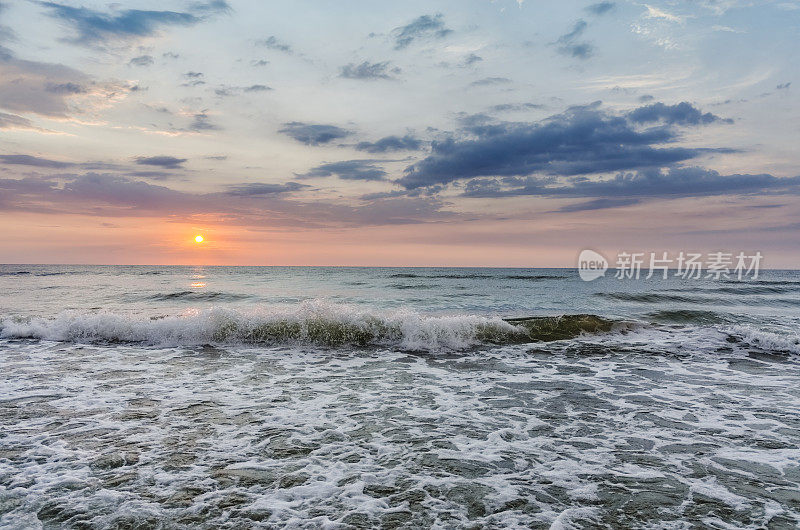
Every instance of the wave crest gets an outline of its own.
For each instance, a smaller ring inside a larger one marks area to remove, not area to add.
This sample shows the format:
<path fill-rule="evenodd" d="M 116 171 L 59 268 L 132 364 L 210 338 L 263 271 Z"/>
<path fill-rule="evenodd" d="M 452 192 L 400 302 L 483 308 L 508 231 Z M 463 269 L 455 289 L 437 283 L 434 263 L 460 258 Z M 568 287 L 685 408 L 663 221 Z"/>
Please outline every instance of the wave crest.
<path fill-rule="evenodd" d="M 594 315 L 566 315 L 558 317 L 536 317 L 504 320 L 500 318 L 475 315 L 441 316 L 424 315 L 408 310 L 377 312 L 318 301 L 310 301 L 290 308 L 263 308 L 247 312 L 220 308 L 187 312 L 182 315 L 151 318 L 132 317 L 113 313 L 62 313 L 53 318 L 3 319 L 0 323 L 0 338 L 22 338 L 87 343 L 135 343 L 164 346 L 195 346 L 205 344 L 238 344 L 390 347 L 416 351 L 453 351 L 484 345 L 522 344 L 534 342 L 570 339 L 586 333 L 610 332 L 617 323 Z"/>

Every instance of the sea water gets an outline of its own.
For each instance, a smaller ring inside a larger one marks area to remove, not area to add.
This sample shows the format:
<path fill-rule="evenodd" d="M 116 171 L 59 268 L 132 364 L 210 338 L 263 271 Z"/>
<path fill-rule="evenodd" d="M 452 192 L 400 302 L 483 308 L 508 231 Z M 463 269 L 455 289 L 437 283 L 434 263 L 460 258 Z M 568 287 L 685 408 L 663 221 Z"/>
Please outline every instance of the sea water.
<path fill-rule="evenodd" d="M 0 527 L 60 527 L 101 528 L 393 527 L 482 528 L 795 528 L 800 519 L 800 273 L 763 270 L 757 280 L 613 279 L 613 271 L 594 282 L 582 282 L 574 270 L 554 269 L 31 266 L 2 265 L 0 271 Z"/>

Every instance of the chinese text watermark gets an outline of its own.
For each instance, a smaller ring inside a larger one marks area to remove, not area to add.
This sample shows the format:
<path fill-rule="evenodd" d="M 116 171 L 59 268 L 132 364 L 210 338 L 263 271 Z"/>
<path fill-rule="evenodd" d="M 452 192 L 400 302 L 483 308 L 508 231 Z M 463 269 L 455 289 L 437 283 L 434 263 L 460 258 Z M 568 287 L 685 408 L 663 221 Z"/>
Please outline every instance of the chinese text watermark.
<path fill-rule="evenodd" d="M 643 279 L 675 277 L 685 279 L 707 279 L 718 280 L 723 279 L 754 280 L 758 278 L 763 255 L 759 252 L 749 254 L 744 252 L 713 252 L 705 254 L 680 251 L 677 255 L 664 252 L 637 253 L 621 252 L 616 257 L 614 277 L 618 279 Z M 586 249 L 581 252 L 578 259 L 578 269 L 580 277 L 585 281 L 591 281 L 603 276 L 609 268 L 609 263 L 604 256 L 592 250 Z"/>

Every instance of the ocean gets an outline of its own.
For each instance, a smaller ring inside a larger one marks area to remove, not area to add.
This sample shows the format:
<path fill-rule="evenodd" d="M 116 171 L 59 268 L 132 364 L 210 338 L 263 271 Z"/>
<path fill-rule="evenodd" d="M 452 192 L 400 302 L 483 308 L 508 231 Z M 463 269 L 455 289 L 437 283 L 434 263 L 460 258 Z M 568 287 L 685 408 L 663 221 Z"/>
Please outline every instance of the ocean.
<path fill-rule="evenodd" d="M 589 283 L 565 269 L 87 266 L 2 265 L 0 269 L 0 524 L 5 528 L 692 528 L 797 528 L 800 515 L 800 272 L 763 270 L 756 280 L 615 279 L 612 274 Z"/>

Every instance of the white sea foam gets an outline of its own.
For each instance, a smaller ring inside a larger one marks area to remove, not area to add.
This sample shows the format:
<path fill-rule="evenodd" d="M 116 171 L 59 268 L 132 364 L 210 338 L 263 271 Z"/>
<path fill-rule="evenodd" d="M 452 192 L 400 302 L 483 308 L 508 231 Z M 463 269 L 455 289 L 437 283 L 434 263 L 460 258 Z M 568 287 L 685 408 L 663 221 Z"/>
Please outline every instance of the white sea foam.
<path fill-rule="evenodd" d="M 796 334 L 778 333 L 761 329 L 756 329 L 750 326 L 740 325 L 735 325 L 726 330 L 731 334 L 740 338 L 745 342 L 752 345 L 766 350 L 770 350 L 800 354 L 800 336 Z"/>
<path fill-rule="evenodd" d="M 245 311 L 223 308 L 189 311 L 177 316 L 146 318 L 106 312 L 91 313 L 79 312 L 63 312 L 52 318 L 15 319 L 6 317 L 0 321 L 0 338 L 26 338 L 83 343 L 117 342 L 140 343 L 163 346 L 190 346 L 206 344 L 309 344 L 334 346 L 342 344 L 374 344 L 410 350 L 461 350 L 488 340 L 502 341 L 503 337 L 517 334 L 521 330 L 499 318 L 474 315 L 428 316 L 409 310 L 376 312 L 320 301 L 310 301 L 294 306 L 249 309 Z"/>
<path fill-rule="evenodd" d="M 416 351 L 459 351 L 482 344 L 505 344 L 568 339 L 587 333 L 612 330 L 616 323 L 591 315 L 573 315 L 524 319 L 509 322 L 495 316 L 467 315 L 438 316 L 421 314 L 412 310 L 367 310 L 356 307 L 313 300 L 293 306 L 262 306 L 244 310 L 220 307 L 201 310 L 189 310 L 178 316 L 143 317 L 107 312 L 63 312 L 51 318 L 38 317 L 22 319 L 6 317 L 0 320 L 0 338 L 27 338 L 82 343 L 138 343 L 162 346 L 193 346 L 207 344 L 315 345 L 332 347 L 349 345 L 390 347 Z"/>

